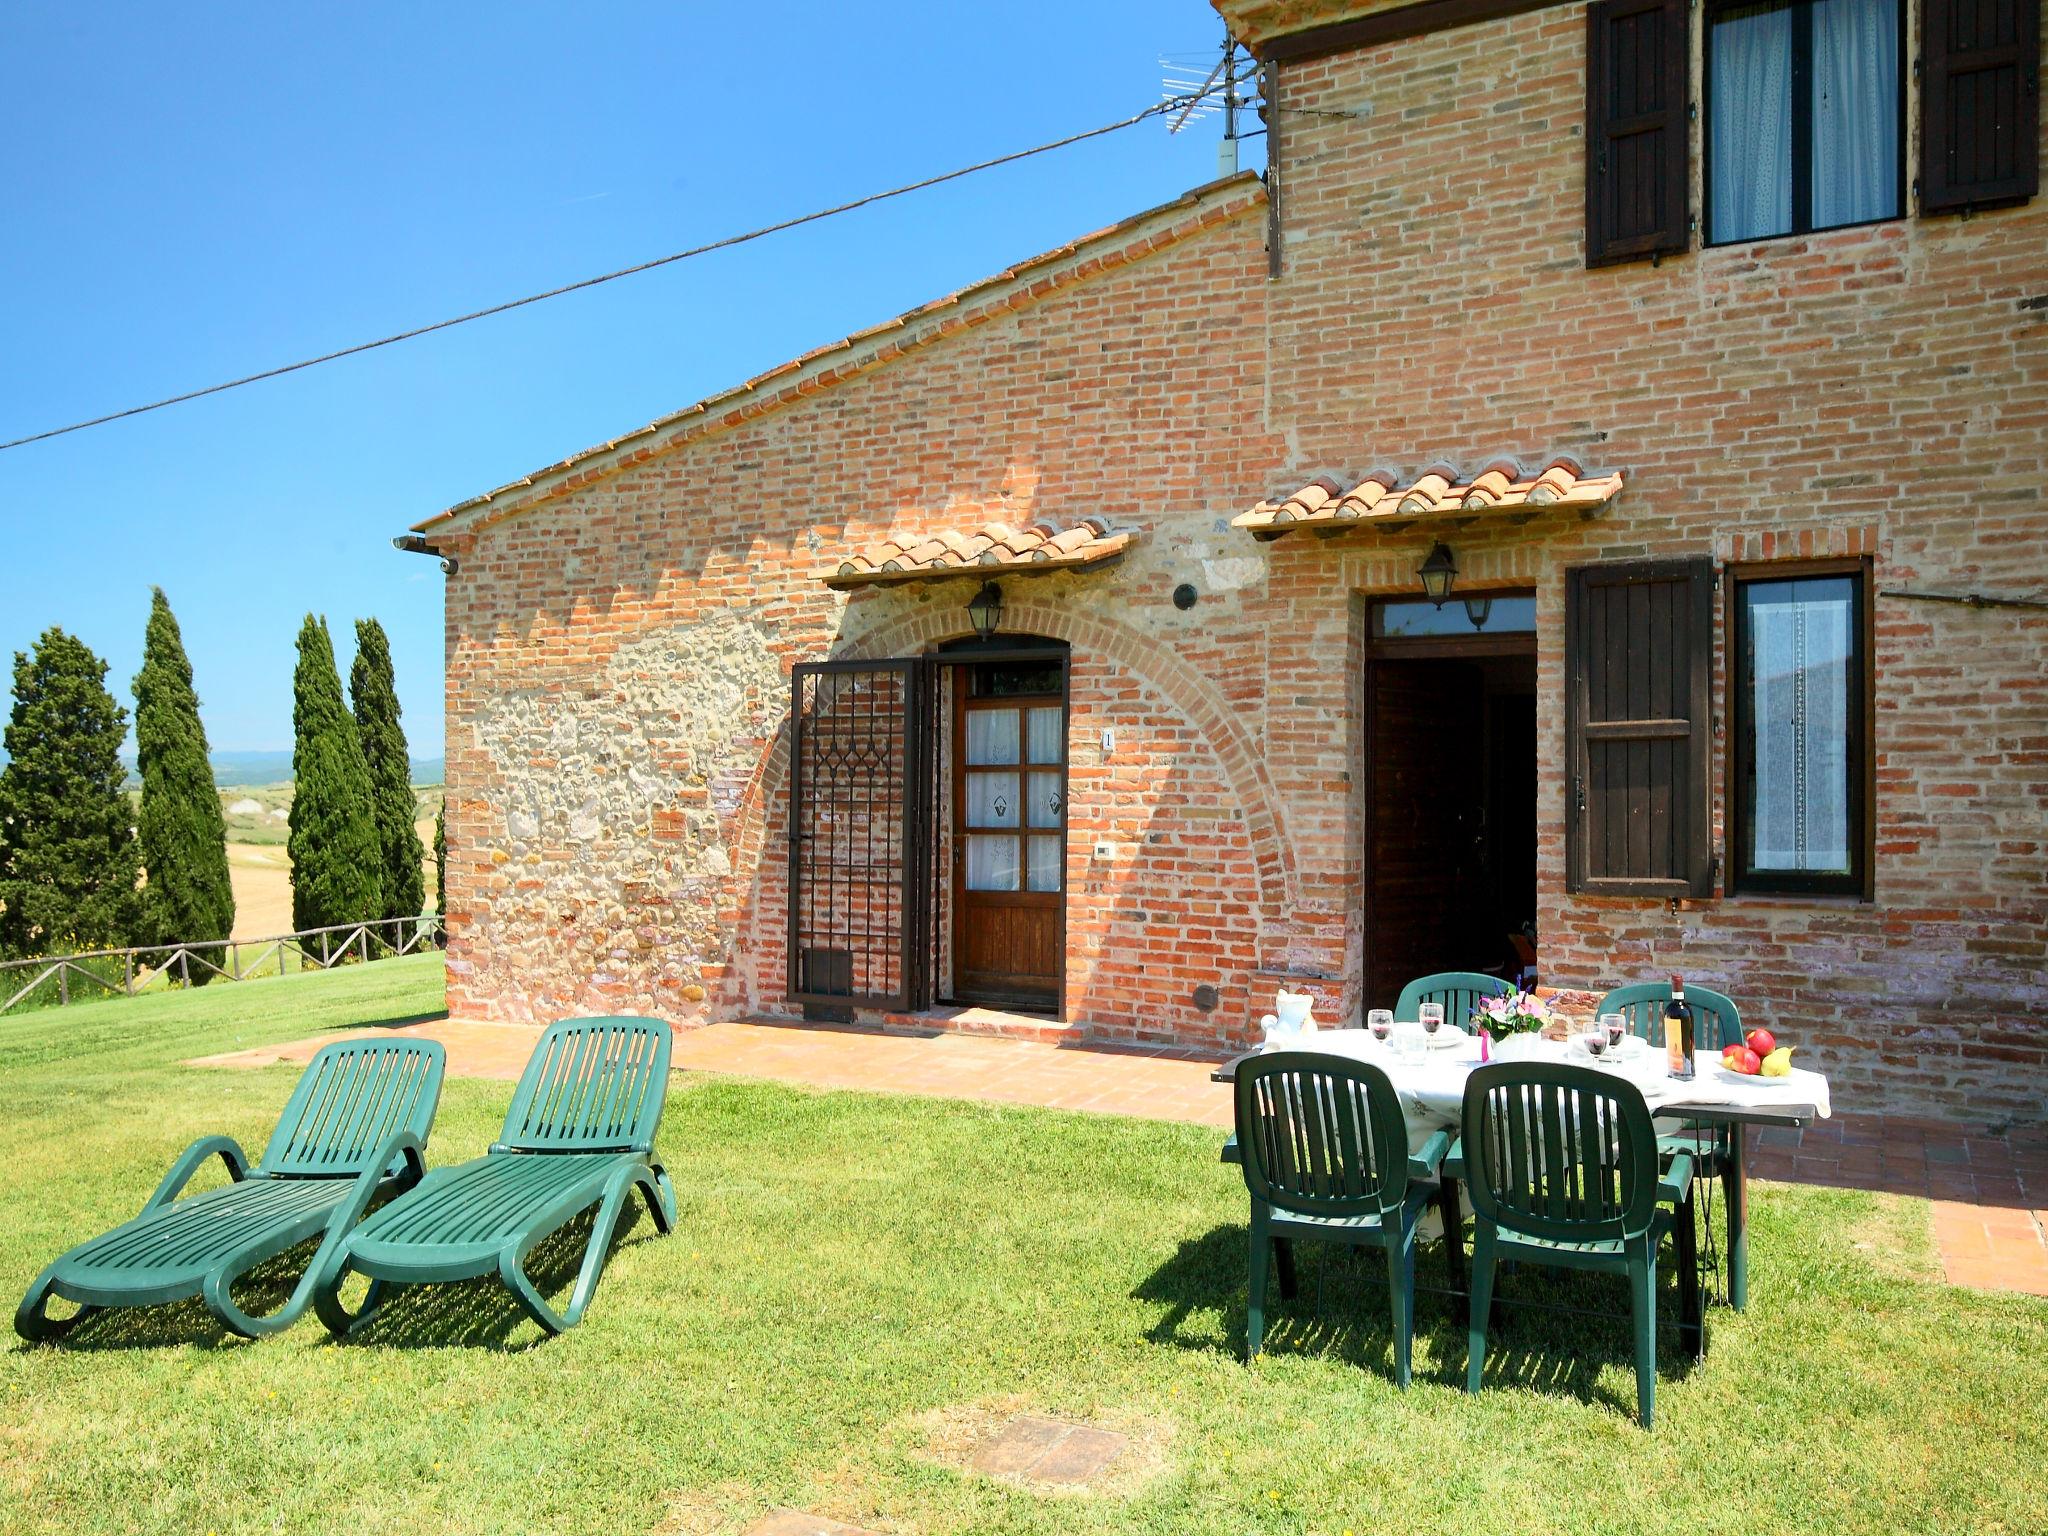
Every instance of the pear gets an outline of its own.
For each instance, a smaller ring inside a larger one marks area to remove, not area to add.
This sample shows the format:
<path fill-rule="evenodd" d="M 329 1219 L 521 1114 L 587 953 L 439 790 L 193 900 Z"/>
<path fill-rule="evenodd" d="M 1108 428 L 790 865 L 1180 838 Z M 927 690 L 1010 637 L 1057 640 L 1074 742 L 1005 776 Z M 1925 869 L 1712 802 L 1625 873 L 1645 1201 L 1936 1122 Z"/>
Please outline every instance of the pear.
<path fill-rule="evenodd" d="M 1764 1057 L 1759 1070 L 1762 1076 L 1781 1077 L 1789 1075 L 1791 1068 L 1790 1058 L 1794 1048 L 1784 1045 L 1774 1050 Z"/>

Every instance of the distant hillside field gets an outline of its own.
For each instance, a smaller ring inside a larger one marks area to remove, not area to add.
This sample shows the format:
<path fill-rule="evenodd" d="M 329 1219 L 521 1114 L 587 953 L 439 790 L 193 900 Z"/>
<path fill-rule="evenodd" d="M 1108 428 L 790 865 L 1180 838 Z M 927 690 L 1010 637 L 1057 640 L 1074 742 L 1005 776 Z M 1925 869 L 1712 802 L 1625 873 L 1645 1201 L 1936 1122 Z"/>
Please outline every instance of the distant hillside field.
<path fill-rule="evenodd" d="M 289 750 L 274 751 L 219 751 L 209 755 L 216 784 L 220 786 L 268 785 L 289 783 L 293 779 L 292 754 Z M 410 761 L 412 782 L 421 785 L 439 784 L 445 776 L 445 760 L 441 757 L 413 756 Z M 130 788 L 136 785 L 134 754 L 130 751 L 122 754 L 130 774 Z"/>
<path fill-rule="evenodd" d="M 236 902 L 236 919 L 231 937 L 240 940 L 274 936 L 293 931 L 289 865 L 287 850 L 292 783 L 226 786 L 218 791 L 226 827 L 231 882 Z M 443 793 L 440 784 L 416 785 L 416 829 L 421 839 L 429 911 L 434 893 L 433 832 Z M 139 788 L 130 795 L 139 799 Z"/>

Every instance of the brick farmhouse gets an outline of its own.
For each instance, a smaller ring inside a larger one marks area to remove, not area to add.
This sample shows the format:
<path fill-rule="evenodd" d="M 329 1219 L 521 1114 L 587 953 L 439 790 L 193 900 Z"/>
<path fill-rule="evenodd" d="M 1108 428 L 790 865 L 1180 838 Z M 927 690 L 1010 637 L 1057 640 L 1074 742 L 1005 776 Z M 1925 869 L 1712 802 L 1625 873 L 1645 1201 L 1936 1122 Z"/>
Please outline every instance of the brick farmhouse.
<path fill-rule="evenodd" d="M 449 998 L 456 1014 L 515 1019 L 645 1010 L 680 1023 L 801 1011 L 1217 1048 L 1250 1039 L 1279 987 L 1315 991 L 1325 1019 L 1351 1019 L 1424 970 L 1534 967 L 1545 985 L 1590 990 L 1684 972 L 1799 1044 L 1845 1106 L 2021 1122 L 2048 1117 L 2048 212 L 2036 192 L 2039 7 L 2033 0 L 1833 0 L 1727 14 L 1683 0 L 1216 1 L 1259 65 L 1270 169 L 1221 180 L 427 520 L 418 531 L 447 556 Z"/>

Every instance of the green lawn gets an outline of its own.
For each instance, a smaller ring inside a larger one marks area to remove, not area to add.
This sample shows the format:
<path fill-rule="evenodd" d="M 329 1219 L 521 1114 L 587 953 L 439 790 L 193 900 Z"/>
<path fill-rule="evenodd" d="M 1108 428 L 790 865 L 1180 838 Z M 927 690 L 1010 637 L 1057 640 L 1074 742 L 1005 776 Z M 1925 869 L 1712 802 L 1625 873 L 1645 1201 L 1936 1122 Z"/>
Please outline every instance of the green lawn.
<path fill-rule="evenodd" d="M 644 1217 L 624 1235 L 587 1322 L 545 1342 L 488 1286 L 400 1295 L 366 1342 L 336 1347 L 310 1317 L 285 1337 L 251 1345 L 222 1336 L 195 1305 L 95 1321 L 58 1348 L 0 1347 L 0 1531 L 733 1532 L 780 1504 L 902 1533 L 1779 1532 L 2038 1531 L 2048 1482 L 2048 1303 L 1951 1291 L 1934 1280 L 1924 1206 L 1861 1194 L 1764 1185 L 1757 1195 L 1753 1311 L 1713 1315 L 1709 1360 L 1687 1373 L 1666 1365 L 1654 1437 L 1633 1426 L 1625 1324 L 1508 1311 L 1488 1392 L 1462 1394 L 1463 1340 L 1438 1299 L 1424 1298 L 1415 1388 L 1400 1395 L 1388 1375 L 1384 1290 L 1372 1257 L 1304 1261 L 1302 1302 L 1282 1308 L 1268 1357 L 1242 1365 L 1244 1193 L 1208 1131 L 1166 1124 L 678 1078 L 662 1141 L 681 1196 L 678 1235 L 654 1240 Z M 438 955 L 0 1020 L 0 1282 L 9 1305 L 54 1251 L 130 1214 L 189 1139 L 219 1128 L 258 1148 L 294 1074 L 189 1070 L 179 1059 L 329 1029 L 435 1013 L 441 1002 Z M 1020 1409 L 1082 1417 L 1131 1432 L 1135 1443 L 1106 1491 L 1075 1495 L 1016 1488 L 962 1471 L 961 1454 L 987 1426 Z M 479 1154 L 495 1132 L 510 1085 L 450 1080 L 431 1158 Z M 1618 1303 L 1620 1289 L 1586 1281 L 1580 1297 Z M 1542 1295 L 1542 1278 L 1523 1272 L 1508 1288 Z"/>

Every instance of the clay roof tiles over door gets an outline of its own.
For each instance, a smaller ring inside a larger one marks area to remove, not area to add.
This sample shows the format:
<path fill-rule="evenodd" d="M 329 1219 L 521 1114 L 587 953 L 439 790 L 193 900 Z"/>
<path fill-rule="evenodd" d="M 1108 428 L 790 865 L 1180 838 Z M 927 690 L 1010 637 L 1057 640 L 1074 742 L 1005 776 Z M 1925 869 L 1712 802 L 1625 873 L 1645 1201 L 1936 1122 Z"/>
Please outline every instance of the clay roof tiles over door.
<path fill-rule="evenodd" d="M 1379 469 L 1348 489 L 1331 477 L 1320 477 L 1282 499 L 1264 501 L 1233 519 L 1231 524 L 1265 541 L 1299 530 L 1329 533 L 1361 526 L 1397 532 L 1423 520 L 1443 520 L 1455 524 L 1499 516 L 1520 524 L 1542 513 L 1575 511 L 1590 517 L 1623 489 L 1621 472 L 1589 475 L 1572 459 L 1560 456 L 1550 459 L 1539 473 L 1529 476 L 1515 459 L 1497 459 L 1469 481 L 1454 467 L 1440 463 L 1411 479 Z"/>
<path fill-rule="evenodd" d="M 1067 529 L 1041 521 L 1018 530 L 997 522 L 975 531 L 945 530 L 931 534 L 898 534 L 818 574 L 829 586 L 839 588 L 970 575 L 1022 574 L 1103 564 L 1124 554 L 1138 538 L 1133 531 L 1112 531 L 1105 520 L 1090 517 Z"/>

